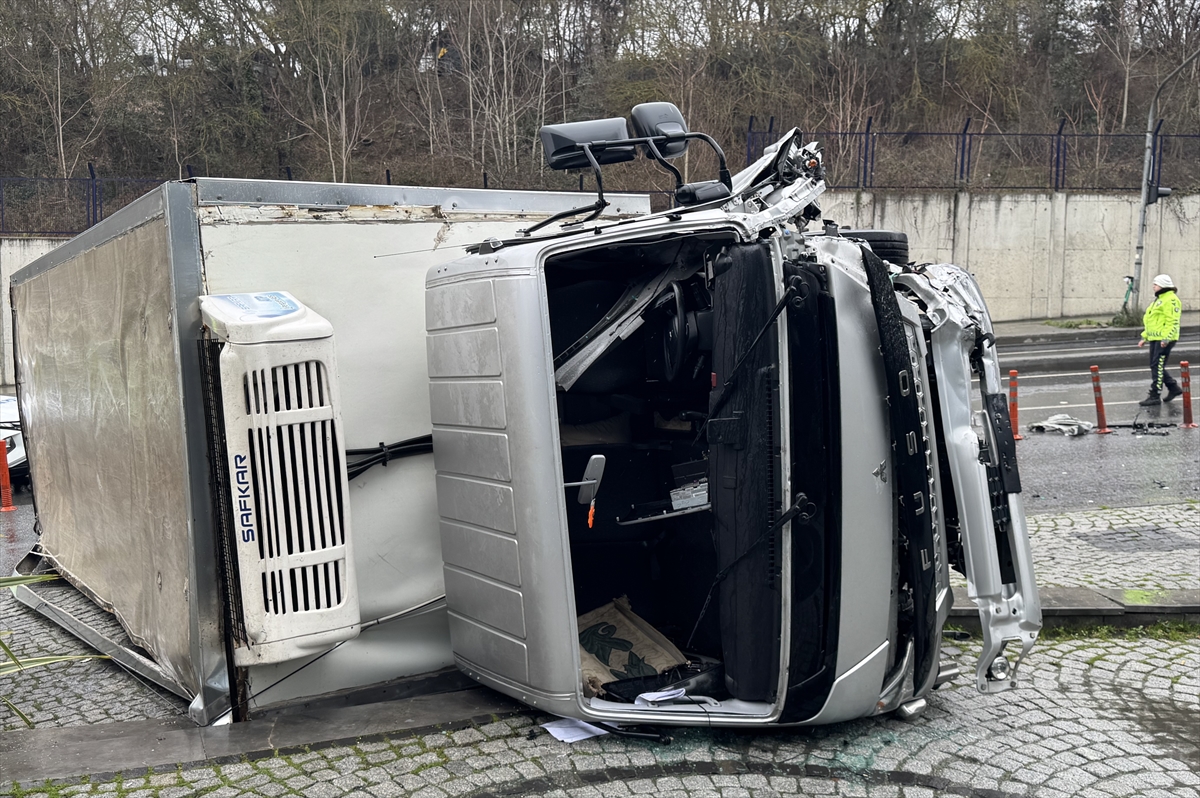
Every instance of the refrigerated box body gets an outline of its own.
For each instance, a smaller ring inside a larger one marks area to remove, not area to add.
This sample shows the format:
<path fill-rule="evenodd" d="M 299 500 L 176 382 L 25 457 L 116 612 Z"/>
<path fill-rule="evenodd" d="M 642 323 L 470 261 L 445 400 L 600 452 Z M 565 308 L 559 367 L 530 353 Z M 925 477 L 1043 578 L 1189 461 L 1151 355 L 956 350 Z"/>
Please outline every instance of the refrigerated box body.
<path fill-rule="evenodd" d="M 424 273 L 477 240 L 508 235 L 575 202 L 568 194 L 198 179 L 163 185 L 15 275 L 12 286 L 19 400 L 28 445 L 42 552 L 51 566 L 120 621 L 132 645 L 101 647 L 190 701 L 192 718 L 207 723 L 229 709 L 232 682 L 238 682 L 250 710 L 438 670 L 452 664 L 445 618 L 433 459 L 428 453 L 396 460 L 348 480 L 345 452 L 429 435 L 430 423 L 424 336 Z M 618 197 L 613 214 L 647 212 L 646 197 Z M 86 618 L 54 617 L 86 636 Z M 279 316 L 280 301 L 296 310 Z"/>

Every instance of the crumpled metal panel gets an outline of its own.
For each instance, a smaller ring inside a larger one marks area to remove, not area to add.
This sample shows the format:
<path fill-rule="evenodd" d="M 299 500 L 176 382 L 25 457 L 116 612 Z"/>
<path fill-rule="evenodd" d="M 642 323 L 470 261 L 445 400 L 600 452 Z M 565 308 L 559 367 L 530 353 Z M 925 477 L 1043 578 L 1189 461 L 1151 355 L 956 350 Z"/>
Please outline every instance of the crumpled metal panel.
<path fill-rule="evenodd" d="M 147 650 L 170 676 L 194 693 L 200 689 L 191 662 L 191 614 L 189 606 L 190 543 L 183 411 L 166 222 L 161 215 L 13 286 L 19 391 L 44 552 L 75 585 L 116 614 L 132 640 Z"/>

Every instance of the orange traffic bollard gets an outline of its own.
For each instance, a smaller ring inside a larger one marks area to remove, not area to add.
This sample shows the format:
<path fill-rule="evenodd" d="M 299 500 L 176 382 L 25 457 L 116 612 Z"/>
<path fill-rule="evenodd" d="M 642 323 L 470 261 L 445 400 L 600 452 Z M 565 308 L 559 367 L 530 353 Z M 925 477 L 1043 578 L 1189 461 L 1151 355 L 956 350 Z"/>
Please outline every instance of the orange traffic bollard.
<path fill-rule="evenodd" d="M 1097 418 L 1097 428 L 1093 431 L 1099 434 L 1107 434 L 1113 431 L 1107 427 L 1106 420 L 1106 416 L 1102 396 L 1099 367 L 1093 364 L 1090 368 L 1093 384 Z"/>
<path fill-rule="evenodd" d="M 7 451 L 0 453 L 0 512 L 7 512 L 16 510 L 12 497 L 12 490 L 7 458 Z"/>
<path fill-rule="evenodd" d="M 1183 423 L 1179 426 L 1182 428 L 1195 428 L 1198 426 L 1193 420 L 1191 395 L 1190 384 L 1190 373 L 1188 360 L 1180 362 L 1183 412 Z"/>
<path fill-rule="evenodd" d="M 1019 433 L 1018 412 L 1018 370 L 1009 370 L 1009 411 L 1014 440 L 1023 440 L 1023 436 Z"/>

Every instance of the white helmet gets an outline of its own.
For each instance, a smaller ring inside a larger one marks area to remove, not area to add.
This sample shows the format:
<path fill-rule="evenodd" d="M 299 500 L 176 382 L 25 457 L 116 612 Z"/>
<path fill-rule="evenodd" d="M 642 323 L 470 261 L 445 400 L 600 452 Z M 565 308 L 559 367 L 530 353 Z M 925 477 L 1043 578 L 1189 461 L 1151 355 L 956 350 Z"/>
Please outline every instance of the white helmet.
<path fill-rule="evenodd" d="M 1174 289 L 1176 287 L 1171 277 L 1166 274 L 1159 274 L 1153 278 L 1153 284 L 1161 288 Z"/>

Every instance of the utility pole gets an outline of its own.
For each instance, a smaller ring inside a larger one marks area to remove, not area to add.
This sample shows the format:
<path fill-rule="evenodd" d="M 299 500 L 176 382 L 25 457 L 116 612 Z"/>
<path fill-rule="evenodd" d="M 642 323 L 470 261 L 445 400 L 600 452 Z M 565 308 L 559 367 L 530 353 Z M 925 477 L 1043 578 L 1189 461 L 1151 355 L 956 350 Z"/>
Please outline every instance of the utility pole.
<path fill-rule="evenodd" d="M 1147 120 L 1144 160 L 1141 187 L 1141 201 L 1139 215 L 1138 232 L 1133 277 L 1130 312 L 1136 314 L 1141 310 L 1139 294 L 1142 275 L 1147 206 L 1159 200 L 1158 187 L 1154 186 L 1156 194 L 1152 199 L 1150 195 L 1152 163 L 1155 137 L 1155 121 L 1157 114 L 1158 100 L 1165 86 L 1181 73 L 1183 69 L 1200 55 L 1199 49 L 1187 58 L 1165 78 L 1160 82 L 1150 104 Z"/>

